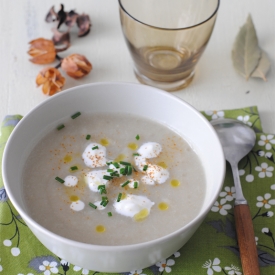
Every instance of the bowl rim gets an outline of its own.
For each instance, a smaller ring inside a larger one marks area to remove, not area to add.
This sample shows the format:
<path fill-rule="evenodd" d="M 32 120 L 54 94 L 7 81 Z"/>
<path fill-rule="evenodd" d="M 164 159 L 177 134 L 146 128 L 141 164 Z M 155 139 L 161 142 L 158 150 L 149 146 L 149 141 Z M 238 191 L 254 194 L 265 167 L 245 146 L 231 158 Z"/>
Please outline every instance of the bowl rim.
<path fill-rule="evenodd" d="M 74 247 L 80 247 L 86 249 L 90 249 L 92 248 L 98 251 L 115 251 L 122 250 L 124 251 L 147 247 L 148 245 L 152 245 L 164 242 L 172 238 L 173 238 L 181 232 L 187 230 L 195 224 L 204 216 L 209 212 L 217 197 L 222 188 L 226 170 L 225 158 L 221 164 L 220 177 L 220 185 L 215 194 L 203 211 L 188 223 L 182 227 L 162 237 L 144 242 L 131 244 L 119 245 L 105 245 L 89 244 L 69 239 L 47 229 L 34 220 L 31 216 L 27 214 L 16 200 L 9 186 L 10 186 L 7 174 L 6 160 L 13 138 L 17 132 L 18 127 L 15 127 L 10 136 L 4 148 L 2 166 L 2 172 L 4 187 L 10 200 L 15 208 L 27 224 L 29 224 L 44 235 L 55 240 L 58 240 Z M 218 141 L 216 144 L 222 156 L 224 156 L 222 146 L 216 132 L 210 123 L 201 113 L 188 103 L 185 101 L 168 92 L 162 90 L 158 88 L 137 83 L 125 82 L 115 82 L 111 81 L 109 82 L 98 82 L 79 85 L 65 90 L 45 100 L 34 107 L 19 121 L 18 125 L 23 124 L 25 120 L 35 112 L 42 106 L 54 100 L 58 97 L 62 97 L 65 95 L 86 87 L 105 86 L 121 85 L 122 86 L 128 85 L 133 86 L 139 86 L 151 90 L 175 100 L 189 108 L 200 117 Z"/>

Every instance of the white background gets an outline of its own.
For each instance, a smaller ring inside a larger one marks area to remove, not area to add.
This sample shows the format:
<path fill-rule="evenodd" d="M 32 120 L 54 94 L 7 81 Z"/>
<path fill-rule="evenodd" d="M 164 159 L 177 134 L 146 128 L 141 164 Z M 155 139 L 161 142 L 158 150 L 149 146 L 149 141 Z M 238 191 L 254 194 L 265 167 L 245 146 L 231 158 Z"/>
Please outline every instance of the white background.
<path fill-rule="evenodd" d="M 259 109 L 264 131 L 275 134 L 275 70 L 274 66 L 275 58 L 275 0 L 221 0 L 217 21 L 210 41 L 197 67 L 195 78 L 189 87 L 173 94 L 185 100 L 199 110 L 216 110 L 238 108 L 257 105 Z M 51 28 L 56 24 L 49 24 L 44 21 L 45 15 L 53 4 L 58 11 L 60 1 L 24 0 L 0 0 L 0 121 L 8 114 L 20 114 L 24 115 L 39 103 L 47 99 L 47 96 L 43 95 L 41 89 L 36 87 L 35 80 L 38 73 L 46 65 L 35 65 L 28 61 L 28 42 L 39 37 L 52 38 Z M 74 53 L 84 54 L 93 64 L 93 70 L 88 76 L 80 80 L 76 80 L 66 77 L 65 89 L 86 83 L 108 81 L 116 81 L 137 82 L 132 69 L 132 62 L 123 38 L 120 25 L 117 0 L 63 0 L 66 12 L 74 8 L 79 13 L 85 12 L 90 16 L 92 23 L 91 33 L 83 38 L 76 38 L 77 27 L 71 37 L 72 46 L 65 52 L 59 55 L 64 56 Z M 244 24 L 249 13 L 250 13 L 254 22 L 261 48 L 265 50 L 271 60 L 272 66 L 265 82 L 259 79 L 251 79 L 247 81 L 235 72 L 231 59 L 231 51 L 234 40 L 240 28 Z"/>

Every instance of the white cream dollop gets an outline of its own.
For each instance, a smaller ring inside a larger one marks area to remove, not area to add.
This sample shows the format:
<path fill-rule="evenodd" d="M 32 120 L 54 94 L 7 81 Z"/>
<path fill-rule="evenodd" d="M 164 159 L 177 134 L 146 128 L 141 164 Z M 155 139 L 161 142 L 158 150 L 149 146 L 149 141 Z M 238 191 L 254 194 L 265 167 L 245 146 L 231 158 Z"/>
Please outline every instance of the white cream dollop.
<path fill-rule="evenodd" d="M 98 201 L 94 202 L 94 205 L 98 207 L 95 209 L 99 210 L 103 210 L 107 207 L 103 207 L 105 206 L 101 205 L 101 201 Z"/>
<path fill-rule="evenodd" d="M 144 184 L 151 185 L 155 185 L 155 181 L 151 179 L 148 175 L 144 175 L 141 179 L 141 180 Z"/>
<path fill-rule="evenodd" d="M 68 187 L 72 187 L 76 186 L 78 182 L 78 178 L 74 176 L 70 175 L 69 175 L 65 177 L 64 180 L 64 185 Z"/>
<path fill-rule="evenodd" d="M 145 158 L 141 156 L 135 156 L 134 159 L 136 167 L 137 167 L 141 172 L 146 164 L 147 166 L 147 162 Z"/>
<path fill-rule="evenodd" d="M 83 201 L 79 200 L 76 201 L 71 203 L 70 208 L 75 211 L 80 211 L 84 209 L 85 205 Z"/>
<path fill-rule="evenodd" d="M 158 143 L 154 142 L 148 142 L 141 145 L 141 147 L 136 151 L 144 158 L 154 158 L 158 156 L 162 150 L 162 146 Z"/>
<path fill-rule="evenodd" d="M 169 175 L 169 171 L 160 166 L 153 164 L 148 164 L 148 167 L 146 171 L 147 176 L 151 178 L 151 179 L 155 181 L 159 184 L 161 184 L 165 182 L 168 179 Z"/>
<path fill-rule="evenodd" d="M 137 189 L 139 185 L 139 181 L 138 180 L 130 179 L 129 178 L 130 183 L 127 185 L 131 188 L 135 188 L 135 181 L 137 184 Z"/>
<path fill-rule="evenodd" d="M 95 192 L 99 192 L 98 187 L 100 185 L 106 185 L 108 181 L 102 177 L 105 175 L 107 175 L 107 170 L 93 170 L 89 172 L 85 175 L 85 181 L 88 185 L 91 191 Z"/>
<path fill-rule="evenodd" d="M 113 205 L 117 213 L 129 217 L 133 217 L 141 211 L 141 210 L 146 209 L 148 210 L 148 213 L 150 213 L 151 208 L 154 204 L 154 202 L 150 201 L 147 197 L 143 196 L 127 194 L 126 197 L 119 201 L 120 202 L 115 201 Z"/>
<path fill-rule="evenodd" d="M 154 185 L 156 181 L 159 185 L 163 183 L 168 179 L 169 175 L 169 170 L 165 169 L 162 167 L 155 164 L 151 164 L 147 159 L 148 158 L 152 158 L 157 157 L 160 153 L 162 149 L 161 145 L 155 142 L 150 142 L 143 144 L 138 150 L 138 154 L 139 152 L 140 156 L 135 156 L 134 158 L 135 164 L 139 170 L 146 174 L 146 175 L 142 177 L 142 182 L 149 185 Z M 147 166 L 147 168 L 144 172 L 144 166 Z"/>
<path fill-rule="evenodd" d="M 96 143 L 90 143 L 83 152 L 82 157 L 84 161 L 85 165 L 91 168 L 102 167 L 106 165 L 106 148 L 100 144 Z"/>

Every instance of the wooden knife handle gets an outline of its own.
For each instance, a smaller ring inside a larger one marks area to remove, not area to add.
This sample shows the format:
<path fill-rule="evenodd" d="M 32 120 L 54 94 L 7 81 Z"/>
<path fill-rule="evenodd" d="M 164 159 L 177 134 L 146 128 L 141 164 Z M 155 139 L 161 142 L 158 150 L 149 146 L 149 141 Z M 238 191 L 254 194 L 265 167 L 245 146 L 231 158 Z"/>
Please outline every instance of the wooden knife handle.
<path fill-rule="evenodd" d="M 240 254 L 241 261 L 244 275 L 260 275 L 258 256 L 255 239 L 253 225 L 251 216 L 249 206 L 244 204 L 234 206 L 234 211 L 235 223 Z"/>

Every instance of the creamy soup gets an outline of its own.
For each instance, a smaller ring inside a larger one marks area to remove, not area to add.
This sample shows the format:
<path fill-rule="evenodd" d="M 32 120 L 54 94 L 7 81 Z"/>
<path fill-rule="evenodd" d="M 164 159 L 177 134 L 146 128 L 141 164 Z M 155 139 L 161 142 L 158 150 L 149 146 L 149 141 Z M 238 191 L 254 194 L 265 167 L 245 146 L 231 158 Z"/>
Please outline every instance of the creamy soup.
<path fill-rule="evenodd" d="M 27 210 L 32 218 L 44 227 L 55 233 L 70 239 L 86 243 L 106 245 L 124 245 L 144 242 L 158 238 L 173 232 L 190 222 L 199 212 L 203 203 L 205 192 L 205 177 L 201 163 L 196 153 L 183 138 L 167 126 L 145 118 L 126 114 L 83 114 L 77 113 L 49 133 L 34 147 L 27 160 L 24 171 L 23 180 L 23 191 Z"/>

